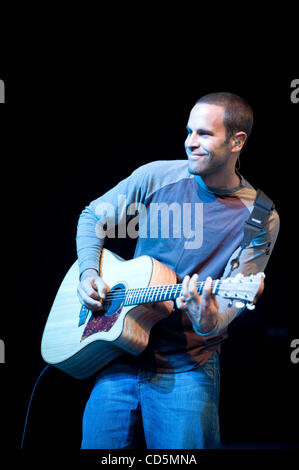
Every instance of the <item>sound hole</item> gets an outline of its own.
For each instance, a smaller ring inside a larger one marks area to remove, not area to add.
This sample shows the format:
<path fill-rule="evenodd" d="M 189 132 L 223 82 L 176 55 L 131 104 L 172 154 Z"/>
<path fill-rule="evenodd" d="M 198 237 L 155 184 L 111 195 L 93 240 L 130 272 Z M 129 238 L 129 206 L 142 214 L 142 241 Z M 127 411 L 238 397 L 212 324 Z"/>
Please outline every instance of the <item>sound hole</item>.
<path fill-rule="evenodd" d="M 82 336 L 81 341 L 89 336 L 98 332 L 106 332 L 110 330 L 117 320 L 122 310 L 124 301 L 124 295 L 123 295 L 125 287 L 124 284 L 119 283 L 113 287 L 107 295 L 107 297 L 104 302 L 103 310 L 97 312 L 93 312 L 86 326 Z"/>
<path fill-rule="evenodd" d="M 118 283 L 120 284 L 115 285 L 107 295 L 107 300 L 105 300 L 104 305 L 104 316 L 106 317 L 114 315 L 115 313 L 124 302 L 124 295 L 122 291 L 121 292 L 122 288 L 124 292 L 125 287 L 124 284 Z"/>

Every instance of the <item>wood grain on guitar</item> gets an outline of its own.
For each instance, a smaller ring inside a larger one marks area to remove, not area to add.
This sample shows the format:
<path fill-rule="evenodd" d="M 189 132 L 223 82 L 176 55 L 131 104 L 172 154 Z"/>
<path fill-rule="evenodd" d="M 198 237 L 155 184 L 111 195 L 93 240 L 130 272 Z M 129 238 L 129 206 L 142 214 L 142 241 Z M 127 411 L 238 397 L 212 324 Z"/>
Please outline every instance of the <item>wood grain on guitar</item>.
<path fill-rule="evenodd" d="M 42 357 L 48 363 L 77 378 L 85 378 L 91 376 L 115 358 L 126 352 L 135 355 L 140 354 L 147 346 L 151 329 L 157 322 L 171 314 L 175 299 L 181 295 L 182 284 L 177 282 L 177 276 L 174 271 L 157 260 L 145 255 L 128 261 L 124 260 L 107 249 L 103 249 L 100 262 L 100 273 L 108 287 L 102 311 L 94 313 L 81 306 L 76 292 L 79 276 L 78 262 L 76 261 L 67 273 L 57 293 L 44 329 L 41 346 Z M 238 275 L 233 278 L 214 280 L 212 289 L 213 293 L 231 301 L 239 301 L 251 309 L 263 290 L 264 273 L 259 273 L 246 277 Z M 197 288 L 200 295 L 204 282 L 197 282 Z"/>

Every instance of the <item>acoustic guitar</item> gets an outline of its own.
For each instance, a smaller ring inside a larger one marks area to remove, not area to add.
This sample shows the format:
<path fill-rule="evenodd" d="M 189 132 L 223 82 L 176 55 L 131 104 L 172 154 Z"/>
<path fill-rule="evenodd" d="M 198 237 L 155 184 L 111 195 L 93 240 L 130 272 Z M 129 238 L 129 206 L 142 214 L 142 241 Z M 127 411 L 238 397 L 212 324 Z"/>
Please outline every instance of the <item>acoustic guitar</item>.
<path fill-rule="evenodd" d="M 126 261 L 107 249 L 102 249 L 99 271 L 107 287 L 107 292 L 103 305 L 103 309 L 98 312 L 93 312 L 81 304 L 77 295 L 77 287 L 79 280 L 78 260 L 73 264 L 63 280 L 55 298 L 43 332 L 41 347 L 41 354 L 45 361 L 74 377 L 82 379 L 91 376 L 118 356 L 126 352 L 135 355 L 140 354 L 147 346 L 151 329 L 157 322 L 171 314 L 174 300 L 181 295 L 182 284 L 177 282 L 177 275 L 173 270 L 150 256 L 145 255 Z M 249 276 L 238 276 L 221 280 L 213 280 L 212 292 L 231 301 L 238 301 L 249 308 L 254 308 L 253 302 L 262 282 L 263 273 Z M 204 282 L 197 282 L 198 294 L 202 293 Z"/>

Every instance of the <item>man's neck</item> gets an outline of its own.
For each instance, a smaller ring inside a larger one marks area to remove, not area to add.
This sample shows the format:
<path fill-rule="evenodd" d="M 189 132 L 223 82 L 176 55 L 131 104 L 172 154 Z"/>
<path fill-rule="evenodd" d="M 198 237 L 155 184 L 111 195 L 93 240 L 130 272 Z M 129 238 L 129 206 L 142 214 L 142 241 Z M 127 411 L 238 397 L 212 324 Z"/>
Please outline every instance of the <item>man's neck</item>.
<path fill-rule="evenodd" d="M 217 188 L 227 189 L 236 187 L 240 185 L 241 183 L 241 179 L 239 175 L 238 175 L 235 170 L 234 172 L 226 175 L 222 173 L 223 174 L 217 174 L 205 175 L 201 176 L 202 179 L 206 185 L 210 187 Z"/>

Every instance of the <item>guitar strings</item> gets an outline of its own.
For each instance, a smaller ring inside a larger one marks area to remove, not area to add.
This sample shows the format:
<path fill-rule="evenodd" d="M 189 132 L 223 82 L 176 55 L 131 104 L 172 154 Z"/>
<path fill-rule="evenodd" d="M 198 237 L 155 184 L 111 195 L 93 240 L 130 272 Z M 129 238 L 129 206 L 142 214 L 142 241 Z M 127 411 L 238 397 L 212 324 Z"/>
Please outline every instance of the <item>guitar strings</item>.
<path fill-rule="evenodd" d="M 151 294 L 156 294 L 160 291 L 165 290 L 165 286 L 167 290 L 163 293 L 167 293 L 167 291 L 172 291 L 174 290 L 178 291 L 182 289 L 182 284 L 175 284 L 173 285 L 166 285 L 152 286 L 140 288 L 118 289 L 115 291 L 110 292 L 106 295 L 105 300 L 109 297 L 118 298 L 124 297 L 128 295 L 131 290 L 131 295 L 133 296 L 140 295 L 144 295 L 145 291 L 147 291 Z M 197 288 L 198 287 L 203 287 L 204 282 L 200 282 L 196 283 Z M 138 291 L 139 292 L 134 292 L 134 291 Z"/>
<path fill-rule="evenodd" d="M 129 295 L 133 298 L 138 297 L 162 294 L 176 294 L 174 295 L 181 294 L 182 284 L 176 284 L 172 285 L 166 285 L 152 286 L 140 288 L 131 288 L 127 289 L 123 288 L 108 292 L 103 301 L 118 300 L 124 299 Z M 212 282 L 212 290 L 218 282 L 218 289 L 221 288 L 221 281 L 217 280 Z M 205 282 L 201 281 L 196 283 L 197 290 L 203 288 Z M 243 280 L 242 287 L 246 291 L 246 284 Z"/>

